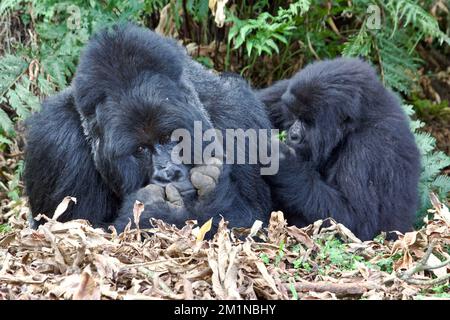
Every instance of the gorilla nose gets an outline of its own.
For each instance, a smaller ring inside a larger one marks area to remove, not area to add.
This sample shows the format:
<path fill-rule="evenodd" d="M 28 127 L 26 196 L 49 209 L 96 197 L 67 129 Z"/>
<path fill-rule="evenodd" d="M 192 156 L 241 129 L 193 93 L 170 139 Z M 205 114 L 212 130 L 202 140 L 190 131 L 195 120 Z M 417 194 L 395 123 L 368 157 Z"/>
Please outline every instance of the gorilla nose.
<path fill-rule="evenodd" d="M 175 167 L 168 167 L 170 168 L 166 168 L 164 171 L 167 177 L 170 181 L 177 181 L 181 178 L 182 174 L 181 170 L 179 168 Z"/>
<path fill-rule="evenodd" d="M 288 136 L 289 142 L 293 143 L 294 144 L 298 144 L 302 141 L 303 137 L 303 129 L 302 124 L 298 121 L 296 121 L 291 127 L 288 132 Z"/>
<path fill-rule="evenodd" d="M 300 143 L 301 139 L 300 135 L 297 133 L 289 133 L 289 140 L 293 143 L 297 144 Z"/>
<path fill-rule="evenodd" d="M 180 169 L 174 166 L 169 166 L 155 171 L 152 177 L 153 182 L 157 184 L 164 185 L 166 185 L 171 182 L 176 182 L 182 179 L 183 173 Z"/>

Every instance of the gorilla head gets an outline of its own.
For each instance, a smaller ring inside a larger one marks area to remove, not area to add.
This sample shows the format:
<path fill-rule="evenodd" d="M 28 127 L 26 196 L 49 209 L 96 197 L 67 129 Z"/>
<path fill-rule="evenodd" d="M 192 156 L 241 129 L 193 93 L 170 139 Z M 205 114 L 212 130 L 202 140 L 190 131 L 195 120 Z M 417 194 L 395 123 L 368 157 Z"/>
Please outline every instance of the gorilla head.
<path fill-rule="evenodd" d="M 362 103 L 363 97 L 363 86 L 351 84 L 366 80 L 360 74 L 375 78 L 375 74 L 372 69 L 362 64 L 363 70 L 346 75 L 344 71 L 352 71 L 349 64 L 343 64 L 348 70 L 330 61 L 326 61 L 319 64 L 308 65 L 302 72 L 296 74 L 290 81 L 286 91 L 281 96 L 282 104 L 287 111 L 285 118 L 289 118 L 284 129 L 288 130 L 287 143 L 296 150 L 299 155 L 305 160 L 320 163 L 328 159 L 333 152 L 343 141 L 347 136 L 356 130 L 358 126 L 362 125 L 361 116 L 364 107 Z M 351 83 L 346 77 L 352 78 Z"/>
<path fill-rule="evenodd" d="M 95 166 L 107 183 L 120 198 L 150 183 L 165 185 L 171 182 L 182 182 L 187 180 L 189 167 L 182 165 L 175 165 L 170 161 L 170 153 L 174 144 L 169 138 L 175 129 L 183 128 L 192 133 L 194 121 L 201 121 L 205 130 L 212 125 L 195 92 L 182 79 L 183 67 L 179 57 L 185 57 L 180 48 L 169 40 L 162 42 L 153 32 L 144 32 L 140 29 L 128 25 L 128 27 L 115 27 L 113 31 L 101 33 L 91 40 L 80 60 L 74 83 L 76 105 L 81 116 L 83 128 L 91 144 Z M 155 50 L 147 49 L 159 45 Z"/>

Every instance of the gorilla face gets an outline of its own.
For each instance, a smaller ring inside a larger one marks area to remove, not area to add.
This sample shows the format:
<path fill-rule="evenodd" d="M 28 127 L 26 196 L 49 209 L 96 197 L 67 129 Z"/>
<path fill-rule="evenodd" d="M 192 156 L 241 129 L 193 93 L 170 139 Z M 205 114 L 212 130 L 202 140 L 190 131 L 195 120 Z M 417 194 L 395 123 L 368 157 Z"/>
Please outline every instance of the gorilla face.
<path fill-rule="evenodd" d="M 311 161 L 317 164 L 322 163 L 328 159 L 334 149 L 340 146 L 343 142 L 346 135 L 355 130 L 358 116 L 358 104 L 354 104 L 347 102 L 356 100 L 355 92 L 347 92 L 339 88 L 327 87 L 326 90 L 319 85 L 309 83 L 307 88 L 303 85 L 296 82 L 294 78 L 288 90 L 282 95 L 281 100 L 288 112 L 290 121 L 285 129 L 288 131 L 287 138 L 287 144 L 296 150 L 296 153 L 305 161 Z M 354 107 L 349 109 L 349 105 Z"/>
<path fill-rule="evenodd" d="M 171 160 L 171 151 L 177 142 L 170 141 L 170 136 L 175 129 L 183 128 L 192 132 L 193 121 L 179 115 L 190 114 L 202 121 L 201 115 L 193 112 L 187 101 L 182 89 L 169 79 L 161 76 L 153 76 L 140 85 L 135 84 L 129 89 L 107 98 L 104 102 L 97 106 L 95 120 L 91 122 L 92 131 L 96 134 L 92 144 L 95 165 L 103 178 L 120 198 L 150 183 L 164 186 L 172 182 L 181 183 L 188 181 L 188 174 L 190 167 L 186 165 L 175 165 Z M 179 112 L 185 108 L 187 112 Z"/>
<path fill-rule="evenodd" d="M 175 143 L 169 143 L 165 144 L 160 144 L 156 145 L 152 157 L 152 164 L 153 170 L 151 178 L 150 183 L 158 185 L 164 187 L 171 183 L 179 183 L 188 180 L 189 168 L 187 165 L 181 164 L 176 164 L 172 161 L 171 156 L 172 151 L 175 146 Z"/>

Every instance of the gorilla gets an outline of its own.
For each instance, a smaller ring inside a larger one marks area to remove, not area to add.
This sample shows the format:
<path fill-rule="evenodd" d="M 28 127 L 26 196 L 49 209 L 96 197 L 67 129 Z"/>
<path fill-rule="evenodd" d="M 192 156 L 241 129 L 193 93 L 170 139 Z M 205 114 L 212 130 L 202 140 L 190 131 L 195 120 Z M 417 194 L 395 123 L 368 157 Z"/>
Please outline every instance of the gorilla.
<path fill-rule="evenodd" d="M 257 91 L 257 96 L 267 107 L 273 126 L 287 131 L 286 144 L 281 152 L 284 157 L 280 163 L 280 170 L 277 175 L 267 177 L 270 182 L 275 209 L 283 210 L 289 222 L 300 226 L 330 217 L 350 228 L 361 240 L 371 239 L 382 231 L 397 230 L 401 232 L 411 231 L 418 203 L 418 184 L 420 169 L 420 155 L 406 117 L 396 97 L 382 85 L 372 67 L 359 59 L 347 58 L 316 62 L 309 65 L 289 79 L 280 81 L 269 87 Z"/>
<path fill-rule="evenodd" d="M 151 216 L 182 227 L 187 219 L 197 219 L 200 223 L 214 216 L 213 225 L 217 226 L 220 214 L 233 226 L 251 226 L 255 219 L 267 221 L 271 208 L 270 187 L 260 174 L 260 165 L 222 163 L 218 160 L 203 164 L 178 164 L 172 161 L 170 156 L 177 142 L 170 138 L 174 130 L 182 128 L 193 134 L 195 121 L 201 123 L 203 132 L 211 127 L 218 130 L 233 129 L 270 129 L 271 124 L 263 106 L 245 80 L 235 75 L 218 75 L 206 69 L 189 57 L 183 48 L 173 40 L 131 24 L 119 24 L 95 34 L 82 53 L 71 87 L 45 100 L 41 111 L 30 118 L 27 124 L 24 179 L 33 217 L 42 212 L 49 217 L 64 197 L 73 196 L 77 199 L 60 218 L 60 222 L 75 219 L 87 219 L 96 227 L 114 226 L 121 232 L 133 216 L 133 205 L 137 199 L 145 205 L 141 216 L 140 227 L 147 228 Z"/>

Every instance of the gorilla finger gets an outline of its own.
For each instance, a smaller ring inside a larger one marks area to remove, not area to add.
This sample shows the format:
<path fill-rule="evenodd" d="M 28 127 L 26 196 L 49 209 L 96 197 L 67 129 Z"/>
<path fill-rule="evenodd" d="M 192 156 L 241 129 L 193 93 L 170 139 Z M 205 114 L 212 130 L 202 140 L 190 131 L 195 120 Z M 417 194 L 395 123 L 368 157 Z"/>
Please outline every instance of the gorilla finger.
<path fill-rule="evenodd" d="M 167 185 L 165 189 L 166 195 L 168 201 L 176 206 L 183 206 L 183 200 L 181 195 L 177 188 L 171 183 Z"/>
<path fill-rule="evenodd" d="M 216 184 L 214 181 L 214 179 L 206 175 L 204 175 L 198 172 L 193 172 L 191 176 L 191 181 L 195 188 L 197 188 L 199 196 L 203 196 L 209 193 L 214 190 Z"/>
<path fill-rule="evenodd" d="M 215 158 L 213 157 L 205 160 L 205 164 L 208 166 L 214 166 L 220 169 L 222 168 L 223 162 L 219 158 Z"/>
<path fill-rule="evenodd" d="M 280 142 L 279 145 L 279 154 L 280 160 L 293 160 L 295 157 L 296 159 L 296 153 L 294 149 L 285 143 L 284 142 Z"/>
<path fill-rule="evenodd" d="M 212 165 L 209 165 L 205 166 L 201 166 L 191 169 L 191 176 L 194 172 L 198 172 L 199 173 L 210 177 L 213 178 L 216 183 L 218 182 L 221 171 L 218 167 Z"/>
<path fill-rule="evenodd" d="M 153 203 L 159 201 L 164 201 L 165 199 L 165 194 L 164 189 L 160 186 L 152 184 L 150 184 L 145 187 L 140 189 L 137 193 L 137 197 L 139 201 L 143 202 L 144 204 Z"/>

